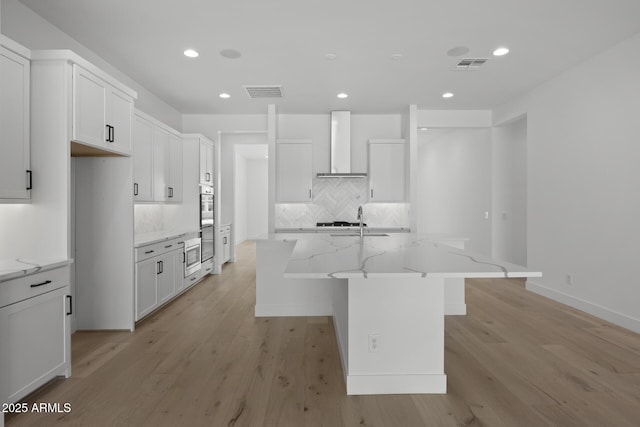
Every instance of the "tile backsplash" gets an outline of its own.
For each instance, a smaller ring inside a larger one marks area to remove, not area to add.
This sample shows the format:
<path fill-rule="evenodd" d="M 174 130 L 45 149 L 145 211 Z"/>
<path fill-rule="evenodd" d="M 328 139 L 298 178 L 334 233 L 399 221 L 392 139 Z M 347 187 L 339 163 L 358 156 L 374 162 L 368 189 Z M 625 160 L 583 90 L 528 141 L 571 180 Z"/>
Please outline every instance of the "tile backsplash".
<path fill-rule="evenodd" d="M 362 205 L 366 224 L 370 227 L 409 227 L 409 203 L 367 203 L 367 197 L 368 183 L 367 179 L 347 178 L 313 178 L 313 203 L 281 203 L 275 205 L 275 228 L 302 228 L 315 227 L 317 222 L 347 221 L 356 222 L 358 206 Z"/>
<path fill-rule="evenodd" d="M 151 232 L 162 231 L 164 230 L 164 207 L 160 205 L 134 204 L 134 230 L 135 234 L 142 234 Z"/>

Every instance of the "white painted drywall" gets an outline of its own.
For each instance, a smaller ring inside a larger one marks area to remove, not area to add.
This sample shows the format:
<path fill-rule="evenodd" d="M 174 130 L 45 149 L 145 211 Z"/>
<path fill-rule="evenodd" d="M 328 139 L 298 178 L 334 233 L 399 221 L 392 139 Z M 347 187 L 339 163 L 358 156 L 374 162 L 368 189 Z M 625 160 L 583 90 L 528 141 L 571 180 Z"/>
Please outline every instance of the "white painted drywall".
<path fill-rule="evenodd" d="M 268 159 L 265 158 L 261 159 L 247 159 L 247 180 L 248 184 L 247 193 L 247 224 L 246 231 L 248 239 L 254 238 L 258 236 L 262 236 L 268 233 Z M 267 151 L 265 145 L 265 152 Z"/>
<path fill-rule="evenodd" d="M 137 108 L 176 129 L 181 129 L 181 116 L 178 111 L 147 90 L 139 83 L 133 80 L 83 45 L 32 11 L 17 0 L 1 0 L 2 14 L 2 34 L 33 50 L 40 49 L 70 49 L 137 92 L 138 97 L 135 103 Z"/>
<path fill-rule="evenodd" d="M 526 184 L 526 145 L 527 139 L 526 118 L 524 117 L 507 124 L 493 128 L 492 157 L 493 186 L 492 190 L 493 208 L 492 231 L 493 257 L 521 265 L 527 265 L 526 242 L 526 203 L 527 199 Z"/>
<path fill-rule="evenodd" d="M 491 213 L 491 129 L 443 129 L 420 132 L 418 139 L 418 229 L 423 233 L 447 233 L 471 238 L 465 248 L 487 255 L 491 255 L 491 220 L 484 218 L 485 211 Z"/>
<path fill-rule="evenodd" d="M 640 33 L 570 69 L 528 93 L 494 110 L 494 120 L 497 124 L 527 114 L 527 263 L 530 268 L 543 271 L 543 277 L 528 282 L 528 288 L 640 332 L 640 288 L 637 284 L 637 267 L 640 256 L 638 241 L 640 234 L 640 169 L 637 164 L 640 157 L 640 111 L 638 107 L 640 95 Z M 566 275 L 571 275 L 573 284 L 567 284 Z"/>

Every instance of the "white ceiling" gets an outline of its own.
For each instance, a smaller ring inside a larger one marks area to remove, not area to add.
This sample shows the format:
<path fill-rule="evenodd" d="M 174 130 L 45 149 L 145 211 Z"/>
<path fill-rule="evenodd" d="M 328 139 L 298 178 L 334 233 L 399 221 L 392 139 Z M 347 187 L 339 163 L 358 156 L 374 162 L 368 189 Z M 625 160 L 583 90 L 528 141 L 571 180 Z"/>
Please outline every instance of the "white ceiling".
<path fill-rule="evenodd" d="M 409 103 L 424 109 L 482 109 L 497 106 L 526 91 L 581 61 L 640 31 L 640 0 L 243 0 L 223 1 L 187 0 L 20 0 L 26 5 L 183 113 L 265 113 L 267 104 L 274 103 L 282 113 L 325 113 L 334 109 L 348 109 L 356 113 L 394 113 L 404 111 Z M 491 59 L 479 70 L 472 72 L 450 71 L 462 57 L 449 57 L 446 52 L 455 46 L 466 46 L 471 50 L 463 57 L 486 57 Z M 241 87 L 246 85 L 278 84 L 283 86 L 284 99 L 250 100 Z M 502 45 L 510 47 L 511 54 L 500 58 L 490 56 L 493 49 Z M 243 53 L 239 59 L 226 59 L 218 53 L 224 49 L 235 49 Z M 182 53 L 187 47 L 200 51 L 199 59 L 186 59 Z M 454 92 L 456 96 L 447 100 L 440 98 L 444 91 Z M 347 100 L 336 99 L 338 92 L 349 93 Z M 232 97 L 224 101 L 217 96 L 227 91 Z M 328 52 L 338 56 L 333 62 L 324 58 Z M 404 56 L 399 60 L 390 59 L 396 52 Z"/>

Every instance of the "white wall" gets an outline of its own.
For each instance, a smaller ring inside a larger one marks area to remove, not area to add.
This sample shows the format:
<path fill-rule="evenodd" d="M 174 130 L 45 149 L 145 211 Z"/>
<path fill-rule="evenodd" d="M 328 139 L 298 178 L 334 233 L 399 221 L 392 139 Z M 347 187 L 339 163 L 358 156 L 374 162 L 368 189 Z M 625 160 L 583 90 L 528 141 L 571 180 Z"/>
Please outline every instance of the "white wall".
<path fill-rule="evenodd" d="M 238 244 L 246 240 L 247 236 L 247 189 L 248 185 L 247 166 L 247 159 L 236 151 L 235 160 L 235 197 L 234 218 L 233 222 L 235 229 L 234 243 Z"/>
<path fill-rule="evenodd" d="M 526 186 L 526 145 L 527 139 L 526 118 L 520 118 L 516 121 L 493 128 L 492 159 L 493 185 L 492 191 L 493 211 L 492 229 L 493 257 L 521 265 L 527 266 L 526 241 L 526 203 L 527 199 Z"/>
<path fill-rule="evenodd" d="M 25 6 L 17 0 L 1 0 L 2 18 L 1 28 L 3 34 L 30 49 L 70 49 L 134 90 L 139 94 L 135 104 L 138 109 L 177 129 L 181 129 L 181 116 L 178 111 L 147 90 L 140 84 L 136 82 L 90 50 L 79 42 L 72 38 Z"/>
<path fill-rule="evenodd" d="M 246 231 L 247 233 L 247 238 L 254 238 L 258 236 L 265 235 L 268 231 L 268 217 L 267 213 L 268 205 L 268 159 L 247 159 L 247 181 L 249 184 L 247 190 L 247 214 L 248 214 Z"/>
<path fill-rule="evenodd" d="M 466 246 L 468 250 L 491 255 L 491 221 L 484 218 L 484 212 L 491 212 L 491 129 L 435 129 L 425 132 L 420 132 L 418 138 L 418 180 L 420 184 L 418 191 L 418 229 L 424 233 L 448 233 L 470 238 Z"/>
<path fill-rule="evenodd" d="M 640 235 L 640 170 L 638 166 L 640 125 L 638 102 L 640 95 L 640 33 L 574 67 L 528 93 L 495 110 L 494 121 L 499 124 L 524 114 L 527 118 L 527 255 L 529 268 L 543 271 L 543 278 L 529 281 L 528 288 L 640 332 L 640 288 L 637 284 L 637 268 L 640 252 L 637 242 Z M 566 275 L 571 275 L 573 284 L 567 284 Z"/>

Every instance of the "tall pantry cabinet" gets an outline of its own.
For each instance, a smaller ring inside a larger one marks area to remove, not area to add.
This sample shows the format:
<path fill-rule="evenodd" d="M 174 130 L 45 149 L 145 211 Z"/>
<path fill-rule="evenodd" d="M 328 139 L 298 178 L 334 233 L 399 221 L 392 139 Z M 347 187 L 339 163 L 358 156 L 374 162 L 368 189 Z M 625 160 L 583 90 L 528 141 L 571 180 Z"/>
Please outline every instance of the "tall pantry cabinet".
<path fill-rule="evenodd" d="M 71 329 L 134 329 L 133 264 L 133 184 L 131 154 L 131 140 L 133 117 L 133 104 L 137 94 L 100 69 L 69 50 L 32 51 L 31 73 L 32 167 L 38 171 L 37 191 L 33 196 L 40 209 L 47 212 L 47 220 L 33 225 L 33 233 L 39 244 L 53 256 L 63 256 L 74 259 L 71 270 L 71 285 L 75 294 Z"/>

